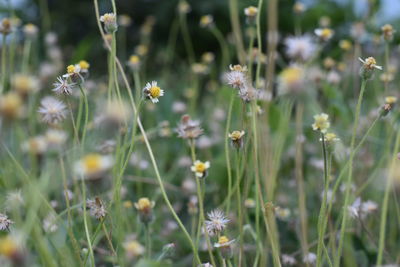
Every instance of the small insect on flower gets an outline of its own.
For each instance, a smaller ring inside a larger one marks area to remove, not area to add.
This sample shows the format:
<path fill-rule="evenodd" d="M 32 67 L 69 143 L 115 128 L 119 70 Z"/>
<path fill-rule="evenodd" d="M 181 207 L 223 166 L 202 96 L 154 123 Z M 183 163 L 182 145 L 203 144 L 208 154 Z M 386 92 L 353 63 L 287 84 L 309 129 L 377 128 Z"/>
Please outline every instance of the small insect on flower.
<path fill-rule="evenodd" d="M 145 224 L 147 224 L 151 222 L 154 218 L 153 213 L 153 209 L 155 205 L 155 203 L 154 201 L 150 201 L 148 198 L 144 197 L 139 199 L 138 202 L 134 203 L 135 208 L 138 210 L 141 222 Z"/>
<path fill-rule="evenodd" d="M 191 167 L 191 171 L 195 173 L 196 177 L 203 178 L 205 178 L 207 175 L 207 171 L 210 167 L 210 165 L 209 161 L 203 162 L 197 159 Z"/>
<path fill-rule="evenodd" d="M 151 100 L 154 103 L 160 102 L 158 98 L 164 95 L 164 90 L 163 90 L 158 86 L 156 81 L 152 81 L 151 84 L 149 81 L 146 85 L 143 90 L 143 92 L 146 98 Z"/>
<path fill-rule="evenodd" d="M 208 218 L 205 222 L 206 229 L 209 236 L 216 236 L 222 233 L 224 229 L 225 229 L 227 224 L 230 220 L 225 216 L 224 212 L 218 209 L 217 209 L 207 213 Z"/>
<path fill-rule="evenodd" d="M 200 126 L 200 122 L 197 120 L 192 120 L 189 115 L 186 114 L 181 117 L 181 120 L 176 129 L 177 134 L 178 132 L 178 137 L 185 139 L 195 139 L 199 137 L 203 132 L 203 130 Z"/>
<path fill-rule="evenodd" d="M 334 35 L 334 31 L 332 29 L 328 28 L 321 28 L 319 29 L 315 29 L 315 34 L 321 39 L 319 40 L 325 41 L 325 42 L 330 40 L 333 36 Z"/>
<path fill-rule="evenodd" d="M 104 155 L 94 153 L 88 154 L 75 163 L 74 168 L 76 174 L 81 178 L 95 179 L 100 177 L 108 170 L 113 166 L 114 161 L 112 157 L 108 155 Z"/>
<path fill-rule="evenodd" d="M 104 23 L 104 27 L 107 33 L 113 33 L 117 31 L 118 27 L 118 26 L 115 14 L 113 13 L 106 13 L 100 17 L 100 21 Z"/>
<path fill-rule="evenodd" d="M 204 28 L 209 28 L 213 26 L 214 26 L 214 19 L 212 15 L 205 15 L 200 18 L 200 26 Z"/>
<path fill-rule="evenodd" d="M 73 83 L 80 84 L 84 82 L 84 78 L 81 73 L 81 68 L 79 64 L 75 64 L 77 65 L 68 65 L 67 68 L 67 73 L 63 75 L 63 78 L 70 79 Z"/>
<path fill-rule="evenodd" d="M 9 220 L 7 215 L 0 213 L 0 231 L 4 231 L 6 230 L 8 231 L 11 224 L 13 224 L 13 221 Z"/>
<path fill-rule="evenodd" d="M 313 130 L 318 131 L 319 131 L 325 134 L 330 126 L 329 117 L 327 114 L 323 113 L 315 115 L 314 116 L 314 122 L 312 125 Z"/>
<path fill-rule="evenodd" d="M 242 129 L 242 131 L 238 131 L 236 130 L 231 133 L 228 134 L 229 139 L 230 138 L 232 146 L 236 148 L 237 149 L 239 149 L 243 147 L 244 140 L 243 135 L 244 137 L 245 133 Z"/>
<path fill-rule="evenodd" d="M 64 103 L 57 99 L 53 97 L 49 96 L 45 97 L 41 100 L 41 105 L 38 110 L 42 117 L 42 121 L 49 124 L 57 124 L 61 122 L 65 119 L 67 114 L 66 110 L 66 106 Z"/>
<path fill-rule="evenodd" d="M 106 209 L 102 201 L 99 197 L 96 197 L 95 200 L 90 200 L 89 198 L 86 202 L 86 205 L 89 210 L 90 215 L 99 220 L 100 220 L 104 219 L 107 213 Z"/>
<path fill-rule="evenodd" d="M 75 83 L 69 83 L 68 79 L 64 79 L 63 77 L 57 77 L 57 81 L 54 83 L 53 84 L 54 88 L 51 90 L 53 91 L 57 94 L 61 95 L 62 94 L 67 95 L 71 95 L 72 93 L 72 91 L 76 85 Z"/>

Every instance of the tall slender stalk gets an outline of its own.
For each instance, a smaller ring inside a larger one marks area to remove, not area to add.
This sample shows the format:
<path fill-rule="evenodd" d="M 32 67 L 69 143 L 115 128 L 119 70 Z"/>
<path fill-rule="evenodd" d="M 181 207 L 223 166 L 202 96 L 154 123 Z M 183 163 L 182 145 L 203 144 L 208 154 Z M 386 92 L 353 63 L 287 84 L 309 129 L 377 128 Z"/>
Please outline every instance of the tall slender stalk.
<path fill-rule="evenodd" d="M 322 132 L 321 134 L 321 138 L 322 150 L 324 162 L 324 187 L 323 198 L 318 219 L 318 235 L 317 258 L 317 266 L 321 266 L 322 262 L 322 250 L 324 246 L 324 240 L 326 225 L 325 217 L 326 215 L 327 200 L 327 196 L 329 188 L 329 181 L 328 168 L 327 153 L 325 136 Z"/>
<path fill-rule="evenodd" d="M 393 176 L 394 176 L 395 169 L 398 159 L 397 155 L 400 143 L 400 131 L 398 131 L 396 137 L 395 146 L 394 146 L 392 158 L 387 178 L 383 201 L 382 202 L 382 209 L 380 221 L 379 241 L 378 250 L 378 254 L 376 264 L 379 267 L 382 263 L 383 254 L 385 246 L 385 242 L 386 228 L 387 218 L 389 199 L 389 194 L 391 190 Z"/>
<path fill-rule="evenodd" d="M 232 192 L 232 172 L 231 168 L 230 159 L 229 142 L 228 137 L 232 114 L 233 106 L 235 98 L 235 94 L 233 93 L 232 93 L 228 110 L 228 114 L 227 116 L 224 140 L 225 140 L 225 158 L 227 167 L 228 181 L 228 194 L 226 204 L 227 202 L 226 209 L 226 213 L 228 213 L 230 209 L 230 200 Z"/>
<path fill-rule="evenodd" d="M 233 30 L 235 41 L 237 53 L 237 57 L 240 63 L 240 64 L 244 64 L 245 60 L 245 54 L 242 36 L 241 26 L 240 24 L 238 6 L 238 0 L 229 0 L 230 19 Z"/>
<path fill-rule="evenodd" d="M 366 79 L 362 79 L 361 88 L 357 103 L 354 123 L 353 127 L 353 131 L 351 139 L 350 150 L 350 157 L 349 162 L 348 177 L 346 182 L 345 199 L 343 209 L 342 225 L 341 225 L 339 241 L 338 250 L 335 258 L 334 256 L 334 267 L 340 267 L 340 260 L 343 246 L 344 238 L 346 227 L 348 216 L 347 208 L 349 204 L 350 200 L 350 192 L 352 180 L 353 165 L 353 161 L 355 153 L 355 148 L 354 150 L 355 142 L 360 114 L 362 101 L 367 81 Z"/>

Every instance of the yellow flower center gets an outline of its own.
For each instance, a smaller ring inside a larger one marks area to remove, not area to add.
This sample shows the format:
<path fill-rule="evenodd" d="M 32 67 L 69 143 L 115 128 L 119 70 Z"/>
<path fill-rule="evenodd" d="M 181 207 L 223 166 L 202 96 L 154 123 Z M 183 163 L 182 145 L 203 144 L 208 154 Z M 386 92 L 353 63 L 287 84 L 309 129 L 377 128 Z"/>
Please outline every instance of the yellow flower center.
<path fill-rule="evenodd" d="M 321 32 L 321 37 L 325 39 L 330 38 L 332 34 L 332 30 L 328 28 L 324 28 Z"/>
<path fill-rule="evenodd" d="M 385 98 L 385 102 L 388 104 L 393 104 L 397 102 L 397 98 L 393 96 L 390 96 Z"/>
<path fill-rule="evenodd" d="M 195 165 L 196 172 L 200 172 L 201 173 L 205 172 L 207 168 L 206 167 L 205 163 L 201 162 L 197 162 Z"/>
<path fill-rule="evenodd" d="M 97 154 L 89 154 L 84 157 L 83 162 L 85 168 L 88 173 L 95 173 L 101 169 L 101 156 Z"/>
<path fill-rule="evenodd" d="M 368 57 L 365 61 L 365 65 L 369 68 L 373 68 L 376 64 L 376 60 L 372 57 Z"/>
<path fill-rule="evenodd" d="M 252 6 L 251 6 L 247 8 L 246 11 L 245 10 L 247 16 L 252 17 L 256 16 L 258 11 L 258 9 L 256 7 Z"/>
<path fill-rule="evenodd" d="M 231 139 L 235 141 L 241 138 L 243 134 L 241 133 L 243 132 L 237 131 L 233 131 L 230 136 Z"/>
<path fill-rule="evenodd" d="M 80 68 L 83 69 L 89 69 L 90 65 L 87 61 L 83 60 L 82 59 L 79 63 Z"/>
<path fill-rule="evenodd" d="M 149 93 L 152 98 L 157 98 L 161 95 L 161 91 L 160 87 L 156 86 L 152 86 L 149 90 Z"/>
<path fill-rule="evenodd" d="M 140 61 L 139 57 L 137 55 L 134 55 L 130 56 L 130 60 L 129 58 L 130 63 L 135 64 L 139 63 Z"/>
<path fill-rule="evenodd" d="M 69 65 L 67 68 L 67 73 L 70 74 L 74 73 L 75 71 L 75 66 L 73 65 Z"/>
<path fill-rule="evenodd" d="M 17 248 L 17 246 L 15 242 L 9 237 L 5 237 L 0 240 L 0 255 L 3 255 L 7 257 L 12 257 L 15 252 L 16 252 Z"/>
<path fill-rule="evenodd" d="M 284 82 L 289 84 L 293 84 L 298 82 L 301 78 L 302 74 L 302 70 L 300 68 L 294 67 L 289 67 L 282 71 L 281 76 Z"/>
<path fill-rule="evenodd" d="M 350 41 L 346 40 L 341 40 L 339 44 L 340 48 L 346 51 L 350 50 L 352 47 L 352 43 Z"/>
<path fill-rule="evenodd" d="M 147 210 L 151 208 L 152 205 L 150 200 L 147 198 L 140 198 L 138 201 L 136 206 L 139 211 Z"/>
<path fill-rule="evenodd" d="M 221 246 L 222 245 L 226 243 L 229 242 L 229 238 L 228 238 L 225 236 L 220 236 L 218 240 L 218 242 Z"/>

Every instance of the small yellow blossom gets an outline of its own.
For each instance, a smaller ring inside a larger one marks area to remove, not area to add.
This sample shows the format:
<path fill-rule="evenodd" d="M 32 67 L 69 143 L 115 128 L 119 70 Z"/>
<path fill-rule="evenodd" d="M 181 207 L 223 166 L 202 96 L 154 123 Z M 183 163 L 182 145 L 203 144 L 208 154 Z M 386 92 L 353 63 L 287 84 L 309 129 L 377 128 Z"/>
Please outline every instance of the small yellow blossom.
<path fill-rule="evenodd" d="M 79 63 L 80 68 L 84 70 L 85 70 L 89 69 L 90 65 L 87 61 L 83 60 L 82 59 Z"/>
<path fill-rule="evenodd" d="M 213 24 L 214 20 L 212 16 L 210 15 L 205 15 L 200 18 L 200 26 L 205 28 L 207 27 L 211 27 Z"/>
<path fill-rule="evenodd" d="M 0 115 L 1 115 L 8 119 L 14 119 L 18 118 L 22 116 L 24 111 L 23 107 L 23 103 L 21 97 L 16 93 L 12 92 L 8 92 L 8 93 L 2 96 L 0 96 Z"/>
<path fill-rule="evenodd" d="M 334 34 L 334 31 L 332 29 L 328 28 L 320 28 L 322 29 L 317 29 L 316 28 L 315 33 L 321 40 L 326 41 L 330 40 Z"/>
<path fill-rule="evenodd" d="M 352 48 L 352 44 L 349 40 L 343 39 L 345 40 L 341 40 L 339 43 L 339 47 L 343 50 L 346 51 L 350 51 Z"/>
<path fill-rule="evenodd" d="M 397 97 L 391 96 L 389 96 L 385 98 L 385 103 L 388 104 L 395 104 L 397 101 Z"/>
<path fill-rule="evenodd" d="M 305 5 L 302 3 L 298 1 L 293 5 L 293 10 L 296 14 L 300 14 L 304 12 L 306 9 Z"/>
<path fill-rule="evenodd" d="M 314 116 L 314 122 L 312 125 L 313 130 L 320 131 L 323 133 L 326 133 L 328 128 L 330 127 L 329 117 L 327 114 L 323 113 L 322 113 Z"/>
<path fill-rule="evenodd" d="M 382 70 L 382 66 L 375 65 L 377 64 L 376 60 L 372 57 L 369 57 L 364 60 L 360 58 L 359 59 L 363 64 L 363 65 L 366 69 L 371 70 L 375 68 L 376 69 Z"/>
<path fill-rule="evenodd" d="M 134 203 L 136 209 L 141 212 L 151 210 L 154 206 L 155 205 L 154 201 L 150 201 L 148 198 L 144 197 L 145 198 L 140 198 L 137 203 Z"/>
<path fill-rule="evenodd" d="M 143 94 L 144 93 L 146 98 L 150 99 L 153 103 L 155 103 L 159 102 L 159 100 L 158 98 L 164 95 L 164 90 L 163 90 L 158 86 L 156 81 L 152 81 L 151 83 L 148 82 L 143 90 Z"/>
<path fill-rule="evenodd" d="M 14 256 L 18 251 L 18 247 L 16 243 L 11 237 L 7 236 L 0 239 L 0 255 L 2 255 L 8 258 L 10 258 Z"/>
<path fill-rule="evenodd" d="M 207 173 L 207 169 L 209 169 L 210 165 L 209 161 L 203 162 L 199 160 L 196 160 L 192 166 L 191 167 L 191 171 L 195 173 L 196 177 L 203 178 L 205 177 Z"/>
<path fill-rule="evenodd" d="M 76 69 L 74 65 L 71 65 L 67 66 L 67 72 L 68 74 L 72 74 L 75 73 Z"/>
<path fill-rule="evenodd" d="M 256 17 L 258 12 L 258 8 L 253 6 L 250 6 L 246 8 L 245 7 L 244 12 L 247 17 L 251 17 L 252 18 Z"/>

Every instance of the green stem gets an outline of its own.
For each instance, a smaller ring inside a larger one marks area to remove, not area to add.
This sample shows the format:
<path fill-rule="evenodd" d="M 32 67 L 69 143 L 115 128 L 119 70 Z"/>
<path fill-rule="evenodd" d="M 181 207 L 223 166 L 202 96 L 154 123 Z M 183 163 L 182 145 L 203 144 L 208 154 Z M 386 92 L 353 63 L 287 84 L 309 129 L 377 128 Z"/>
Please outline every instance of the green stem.
<path fill-rule="evenodd" d="M 92 244 L 89 231 L 87 219 L 86 202 L 86 188 L 84 180 L 84 177 L 81 177 L 82 194 L 82 198 L 83 202 L 82 204 L 84 225 L 85 232 L 88 245 L 90 258 L 91 258 L 91 265 L 94 266 L 95 266 L 95 262 L 94 255 L 93 251 Z"/>
<path fill-rule="evenodd" d="M 353 131 L 351 140 L 350 149 L 351 152 L 349 162 L 348 176 L 346 184 L 345 199 L 343 210 L 342 224 L 341 226 L 339 242 L 338 249 L 336 256 L 334 259 L 334 267 L 340 267 L 340 260 L 343 246 L 344 238 L 346 227 L 348 216 L 347 208 L 349 204 L 350 200 L 350 190 L 352 181 L 353 163 L 355 152 L 354 148 L 357 131 L 361 109 L 361 105 L 366 85 L 367 81 L 363 79 L 361 84 L 361 88 L 357 103 L 354 123 L 353 127 Z"/>
<path fill-rule="evenodd" d="M 224 37 L 220 30 L 215 26 L 212 26 L 210 30 L 214 35 L 219 43 L 222 54 L 222 62 L 221 60 L 222 69 L 226 68 L 227 65 L 229 60 L 229 49 Z"/>
<path fill-rule="evenodd" d="M 242 264 L 243 250 L 244 252 L 243 241 L 243 221 L 242 208 L 242 204 L 240 186 L 241 175 L 240 170 L 241 156 L 240 158 L 241 153 L 238 149 L 237 151 L 236 156 L 236 184 L 235 189 L 237 186 L 236 194 L 237 192 L 237 201 L 238 217 L 239 237 L 238 237 L 240 249 L 239 248 L 239 253 L 238 266 L 240 267 Z"/>
<path fill-rule="evenodd" d="M 85 118 L 83 128 L 82 136 L 81 141 L 82 147 L 84 147 L 86 134 L 87 128 L 88 119 L 89 115 L 89 108 L 87 96 L 83 89 L 81 85 L 79 85 L 79 88 L 81 92 L 81 94 L 84 100 L 85 108 Z"/>
<path fill-rule="evenodd" d="M 322 148 L 324 163 L 324 191 L 323 198 L 320 210 L 318 221 L 318 235 L 317 258 L 317 266 L 321 266 L 322 264 L 322 250 L 325 245 L 324 244 L 324 238 L 326 226 L 325 215 L 326 217 L 327 197 L 329 186 L 328 165 L 327 158 L 326 143 L 325 136 L 321 131 L 321 138 Z"/>
<path fill-rule="evenodd" d="M 235 99 L 235 95 L 236 94 L 232 93 L 228 110 L 225 133 L 225 156 L 227 168 L 228 180 L 228 195 L 226 203 L 227 203 L 226 208 L 226 213 L 228 213 L 230 209 L 230 200 L 232 192 L 232 173 L 230 161 L 229 141 L 228 138 L 231 121 L 233 106 Z"/>
<path fill-rule="evenodd" d="M 392 159 L 390 167 L 388 174 L 384 196 L 382 204 L 382 209 L 380 221 L 379 244 L 378 249 L 378 253 L 376 265 L 381 267 L 385 244 L 385 240 L 386 226 L 388 209 L 389 199 L 389 195 L 391 188 L 392 182 L 392 178 L 394 175 L 396 163 L 398 160 L 397 155 L 399 147 L 400 141 L 400 131 L 398 131 L 396 137 L 395 145 L 394 147 Z"/>
<path fill-rule="evenodd" d="M 7 73 L 6 68 L 7 61 L 6 60 L 7 52 L 6 35 L 3 34 L 2 41 L 2 53 L 1 58 L 2 56 L 1 63 L 1 81 L 0 96 L 5 90 Z"/>

